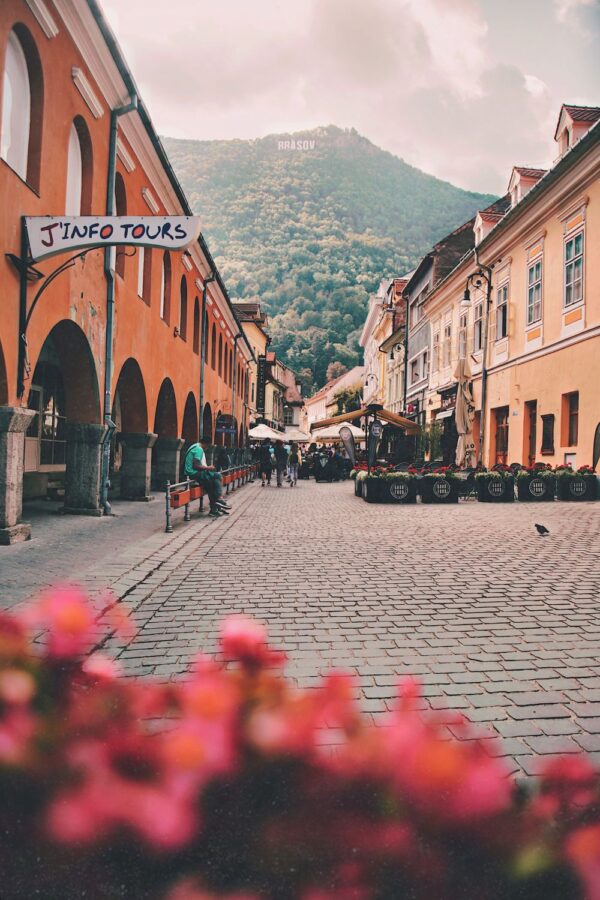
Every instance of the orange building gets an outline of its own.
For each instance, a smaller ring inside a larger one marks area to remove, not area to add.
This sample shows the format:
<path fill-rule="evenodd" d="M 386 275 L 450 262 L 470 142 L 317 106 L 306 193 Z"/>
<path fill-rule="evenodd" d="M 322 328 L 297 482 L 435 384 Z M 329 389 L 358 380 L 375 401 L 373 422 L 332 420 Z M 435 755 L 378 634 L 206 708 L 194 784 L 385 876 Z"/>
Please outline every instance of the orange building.
<path fill-rule="evenodd" d="M 99 515 L 108 509 L 108 475 L 123 497 L 145 499 L 153 487 L 178 479 L 181 447 L 203 432 L 219 443 L 243 445 L 248 426 L 248 383 L 253 354 L 203 237 L 183 252 L 144 248 L 93 249 L 59 274 L 33 304 L 43 280 L 69 258 L 60 256 L 29 266 L 26 283 L 19 275 L 22 215 L 188 215 L 192 214 L 116 41 L 95 0 L 7 0 L 0 5 L 0 194 L 3 198 L 0 225 L 0 544 L 29 537 L 29 527 L 20 523 L 22 496 L 42 495 L 58 484 L 68 511 Z M 19 345 L 25 353 L 24 392 L 19 391 Z M 30 316 L 22 342 L 24 310 Z"/>

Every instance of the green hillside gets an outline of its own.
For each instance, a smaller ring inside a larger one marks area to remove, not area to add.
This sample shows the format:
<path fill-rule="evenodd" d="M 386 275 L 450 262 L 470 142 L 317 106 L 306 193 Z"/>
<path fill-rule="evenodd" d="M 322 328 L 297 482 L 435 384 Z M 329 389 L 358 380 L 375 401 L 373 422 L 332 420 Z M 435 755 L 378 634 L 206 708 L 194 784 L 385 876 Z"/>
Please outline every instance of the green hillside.
<path fill-rule="evenodd" d="M 164 139 L 165 146 L 195 212 L 201 216 L 203 231 L 232 297 L 259 297 L 269 315 L 273 346 L 284 360 L 309 380 L 311 372 L 316 386 L 323 384 L 328 363 L 336 359 L 351 367 L 360 360 L 357 339 L 364 321 L 368 294 L 377 288 L 381 278 L 399 275 L 413 267 L 430 245 L 470 217 L 494 198 L 461 190 L 424 173 L 376 146 L 355 131 L 330 126 L 290 135 L 274 135 L 258 140 L 205 141 Z"/>

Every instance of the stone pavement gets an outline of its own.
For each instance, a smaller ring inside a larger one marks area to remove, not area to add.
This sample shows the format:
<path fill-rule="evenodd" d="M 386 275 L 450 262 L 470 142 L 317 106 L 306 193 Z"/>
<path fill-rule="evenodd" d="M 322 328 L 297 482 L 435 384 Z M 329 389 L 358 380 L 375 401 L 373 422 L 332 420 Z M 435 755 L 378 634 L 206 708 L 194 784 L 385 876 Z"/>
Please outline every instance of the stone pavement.
<path fill-rule="evenodd" d="M 86 572 L 83 581 L 95 590 L 107 581 L 130 603 L 141 630 L 126 647 L 111 639 L 107 644 L 128 673 L 170 678 L 181 674 L 197 651 L 214 652 L 220 619 L 230 612 L 246 612 L 266 622 L 273 644 L 288 651 L 288 671 L 301 685 L 314 685 L 320 673 L 333 666 L 355 673 L 364 710 L 378 719 L 393 703 L 399 678 L 412 674 L 423 684 L 423 707 L 447 716 L 450 710 L 462 710 L 484 736 L 501 736 L 501 751 L 517 774 L 534 774 L 542 756 L 586 749 L 600 760 L 600 569 L 600 503 L 509 504 L 489 505 L 469 501 L 456 506 L 412 506 L 370 505 L 353 496 L 353 483 L 319 484 L 301 481 L 296 489 L 248 485 L 233 495 L 233 515 L 216 521 L 195 518 L 187 526 L 178 515 L 173 536 L 159 533 L 132 545 L 107 566 L 98 565 Z M 533 522 L 543 522 L 551 531 L 546 539 L 537 535 Z"/>

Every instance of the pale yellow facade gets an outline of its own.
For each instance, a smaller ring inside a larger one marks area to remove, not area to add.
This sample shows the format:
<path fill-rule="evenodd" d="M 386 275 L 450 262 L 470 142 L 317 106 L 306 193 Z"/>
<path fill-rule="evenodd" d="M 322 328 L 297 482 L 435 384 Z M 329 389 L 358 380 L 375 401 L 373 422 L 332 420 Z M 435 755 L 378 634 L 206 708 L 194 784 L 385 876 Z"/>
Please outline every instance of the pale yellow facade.
<path fill-rule="evenodd" d="M 570 462 L 576 466 L 593 463 L 594 434 L 600 423 L 600 179 L 600 126 L 596 126 L 540 179 L 487 234 L 481 234 L 478 246 L 430 295 L 425 304 L 432 335 L 430 381 L 426 404 L 428 422 L 444 414 L 441 394 L 455 382 L 454 374 L 460 356 L 467 358 L 472 372 L 476 407 L 480 410 L 484 332 L 488 326 L 487 385 L 483 460 L 485 464 L 541 461 L 555 464 Z M 471 285 L 469 306 L 462 303 L 468 275 L 478 272 L 478 262 L 491 268 L 492 298 L 489 320 L 486 324 L 485 283 L 479 289 Z"/>

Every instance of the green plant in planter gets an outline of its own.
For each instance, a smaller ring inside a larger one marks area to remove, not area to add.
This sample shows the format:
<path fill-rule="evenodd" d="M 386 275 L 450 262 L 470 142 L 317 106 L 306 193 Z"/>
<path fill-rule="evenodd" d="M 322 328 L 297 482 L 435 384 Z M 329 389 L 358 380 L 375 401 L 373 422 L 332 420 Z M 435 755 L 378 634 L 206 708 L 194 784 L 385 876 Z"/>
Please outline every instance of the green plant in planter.
<path fill-rule="evenodd" d="M 514 502 L 514 486 L 515 482 L 513 470 L 507 466 L 499 465 L 488 471 L 483 471 L 476 473 L 476 478 L 478 498 L 480 502 Z"/>
<path fill-rule="evenodd" d="M 555 471 L 557 482 L 557 492 L 559 500 L 573 501 L 596 500 L 598 495 L 598 482 L 593 468 L 588 465 L 580 466 L 575 472 L 570 466 L 558 466 Z"/>
<path fill-rule="evenodd" d="M 447 467 L 443 467 L 432 471 L 424 471 L 419 484 L 422 503 L 454 503 L 458 502 L 459 492 L 459 480 L 455 471 Z"/>
<path fill-rule="evenodd" d="M 556 477 L 554 471 L 550 465 L 540 463 L 530 467 L 518 470 L 516 474 L 517 491 L 518 499 L 523 502 L 539 501 L 544 502 L 553 502 L 556 488 Z"/>

